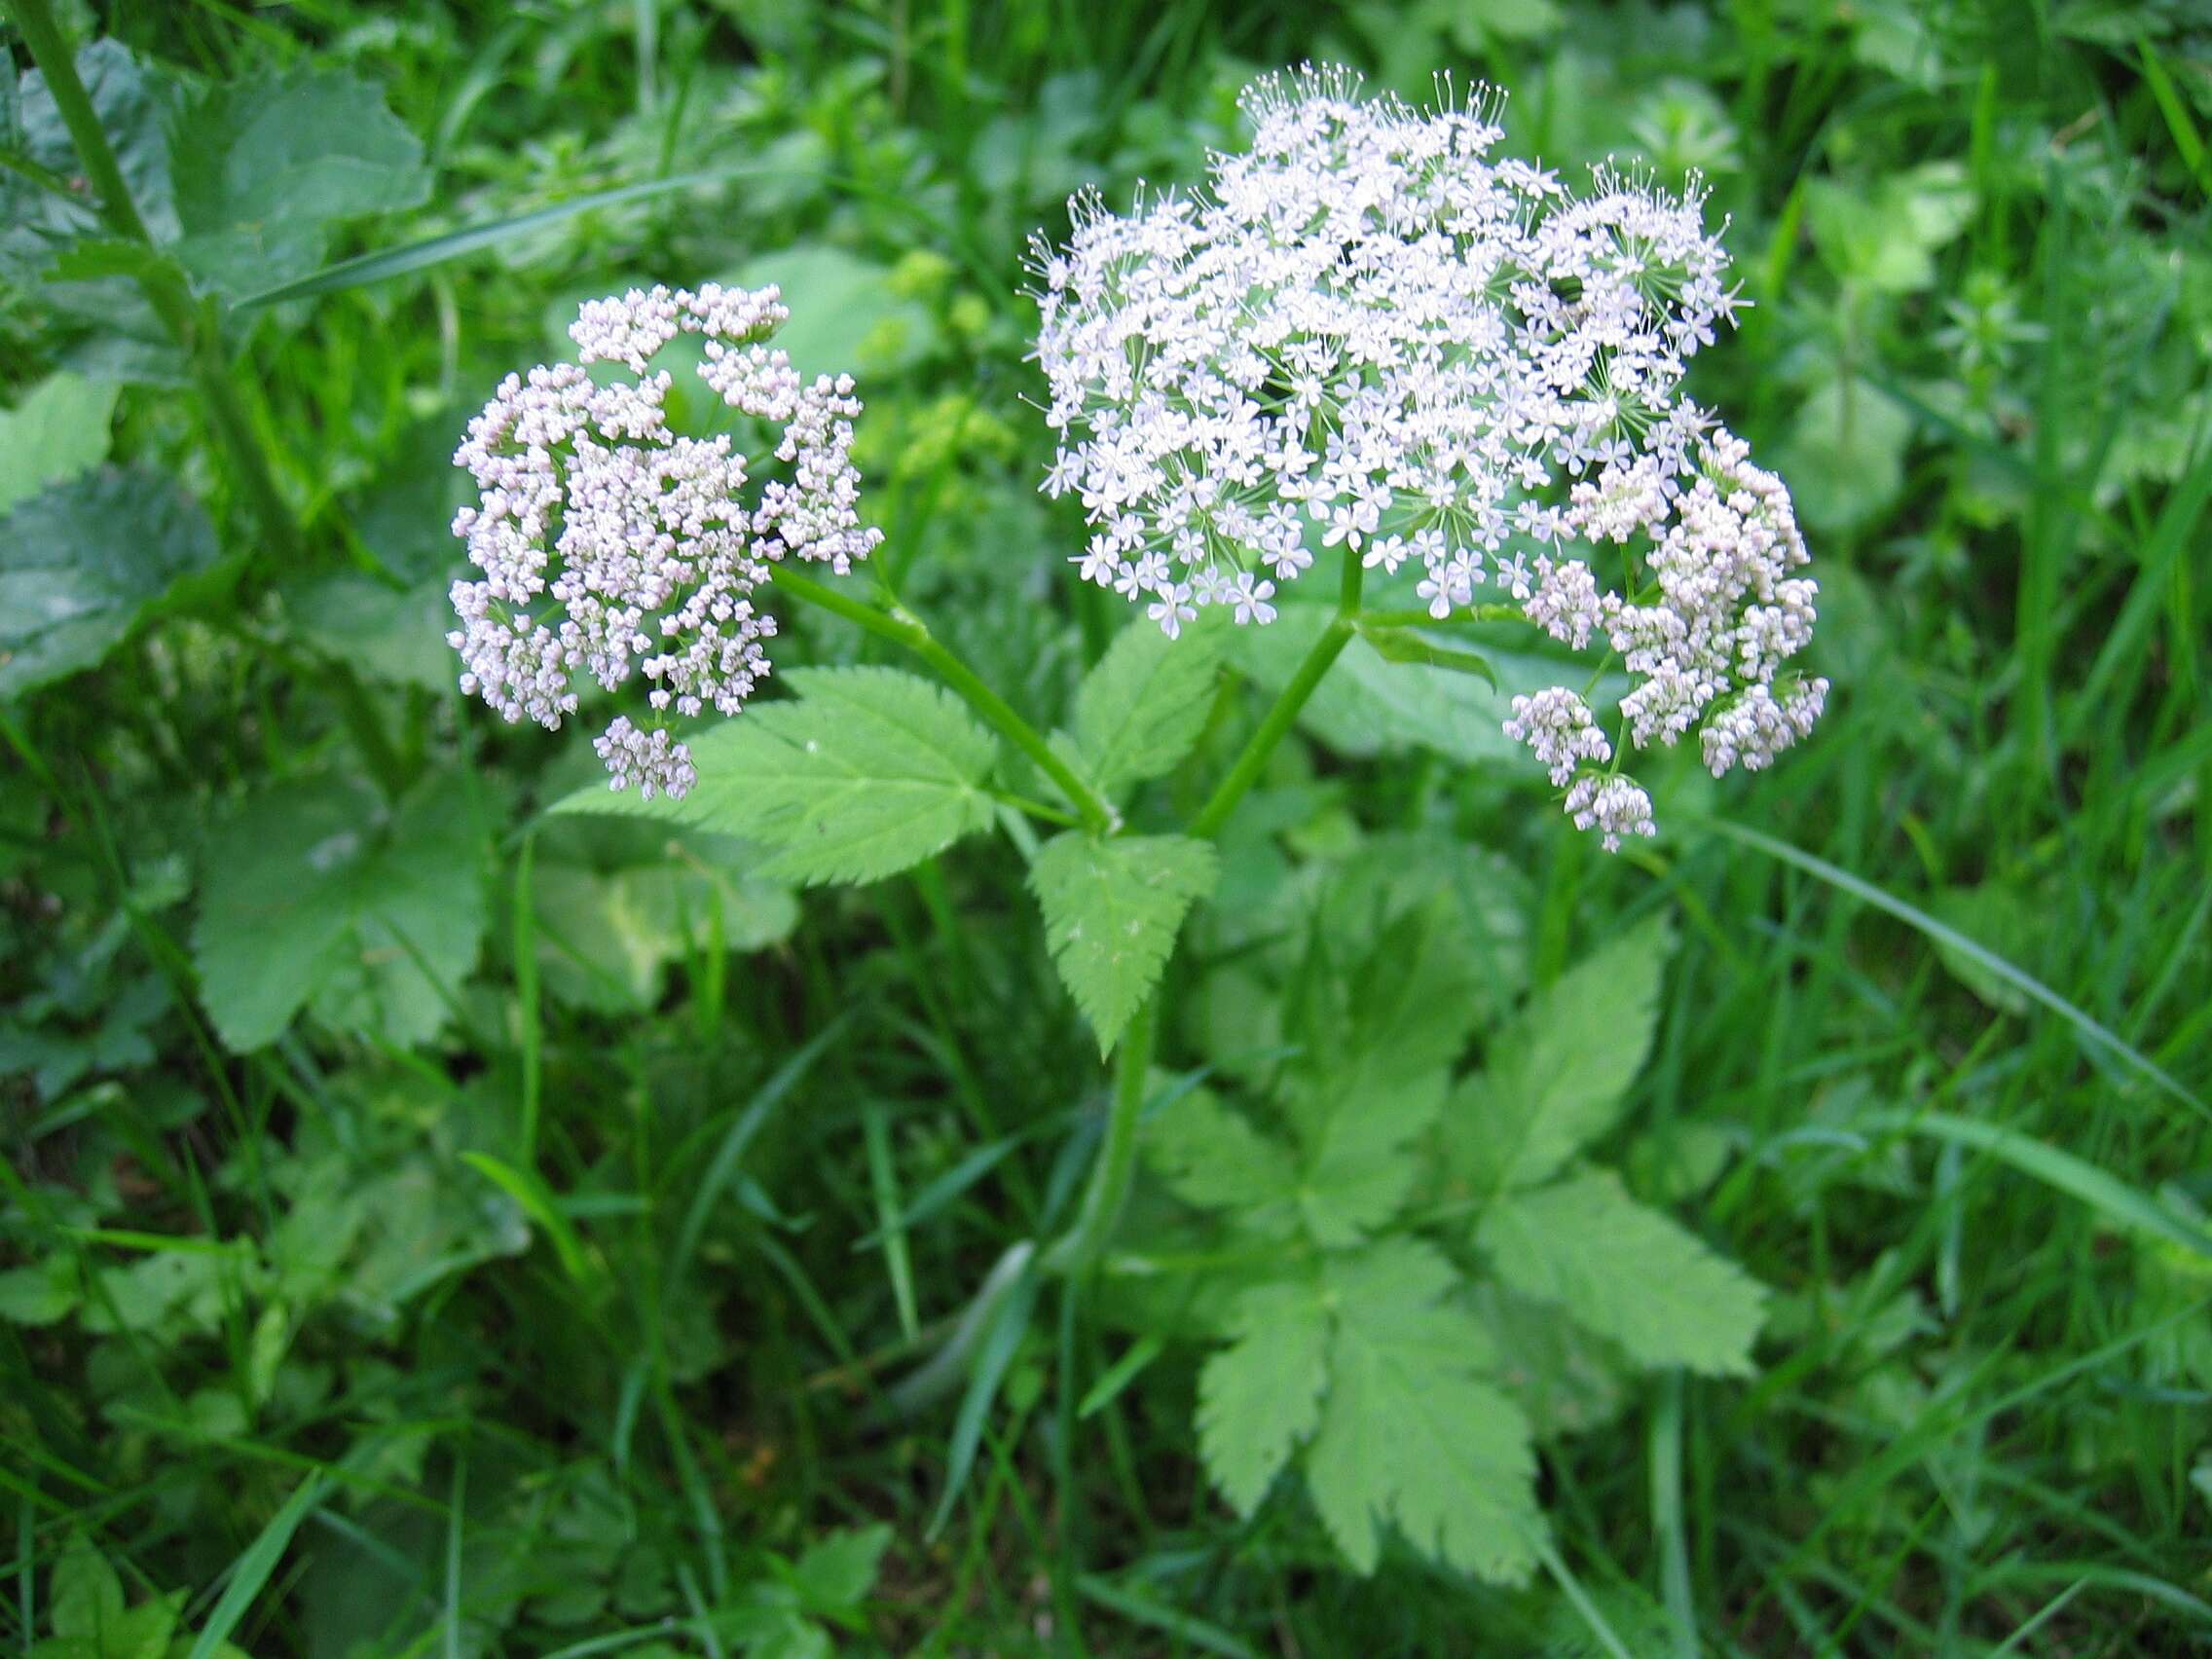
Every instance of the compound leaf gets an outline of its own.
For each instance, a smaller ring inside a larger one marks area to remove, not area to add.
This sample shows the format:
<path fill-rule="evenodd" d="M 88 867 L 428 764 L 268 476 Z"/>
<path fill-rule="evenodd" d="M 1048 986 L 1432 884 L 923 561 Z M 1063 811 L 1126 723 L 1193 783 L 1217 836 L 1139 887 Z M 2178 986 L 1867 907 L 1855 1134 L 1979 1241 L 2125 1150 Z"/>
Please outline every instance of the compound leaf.
<path fill-rule="evenodd" d="M 1334 1095 L 1296 1191 L 1301 1216 L 1314 1241 L 1327 1249 L 1351 1245 L 1394 1216 L 1414 1184 L 1419 1165 L 1410 1143 L 1434 1121 L 1446 1095 L 1446 1075 L 1438 1070 L 1415 1081 L 1379 1088 L 1352 1085 L 1329 1091 Z"/>
<path fill-rule="evenodd" d="M 1593 1171 L 1538 1190 L 1508 1195 L 1488 1210 L 1477 1238 L 1505 1284 L 1528 1297 L 1559 1306 L 1583 1326 L 1616 1343 L 1630 1357 L 1646 1366 L 1681 1366 L 1708 1375 L 1747 1375 L 1751 1371 L 1751 1348 L 1763 1318 L 1765 1292 L 1757 1282 L 1668 1217 L 1634 1201 L 1611 1171 Z"/>
<path fill-rule="evenodd" d="M 1084 681 L 1077 694 L 1074 715 L 1074 742 L 1089 775 L 1101 791 L 1112 795 L 1132 783 L 1165 774 L 1187 755 L 1205 723 L 1226 642 L 1220 628 L 1195 625 L 1179 640 L 1169 640 L 1157 626 L 1141 620 L 1125 628 Z"/>
<path fill-rule="evenodd" d="M 1032 866 L 1029 879 L 1041 903 L 1055 966 L 1107 1052 L 1159 980 L 1190 904 L 1212 889 L 1218 864 L 1211 844 L 1178 836 L 1129 836 L 1103 838 L 1069 830 L 1045 845 Z"/>
<path fill-rule="evenodd" d="M 1231 1310 L 1232 1344 L 1210 1356 L 1199 1375 L 1198 1419 L 1201 1455 L 1211 1478 L 1238 1512 L 1250 1517 L 1298 1445 L 1310 1436 L 1319 1420 L 1329 1334 L 1327 1309 L 1314 1283 L 1285 1282 L 1255 1286 L 1241 1293 Z"/>
<path fill-rule="evenodd" d="M 1528 1419 L 1510 1398 L 1479 1374 L 1495 1362 L 1482 1323 L 1440 1300 L 1456 1279 L 1449 1263 L 1418 1241 L 1396 1239 L 1331 1265 L 1326 1279 L 1336 1315 L 1329 1354 L 1329 1390 L 1306 1467 L 1310 1493 L 1329 1532 L 1356 1570 L 1369 1573 L 1379 1561 L 1382 1529 L 1392 1525 L 1412 1545 L 1439 1561 L 1497 1583 L 1524 1583 L 1536 1564 L 1545 1527 L 1533 1493 L 1534 1461 Z"/>
<path fill-rule="evenodd" d="M 1656 1023 L 1661 973 L 1674 937 L 1664 917 L 1653 919 L 1612 940 L 1537 994 L 1493 1044 L 1486 1067 L 1463 1086 L 1453 1116 L 1460 1127 L 1451 1148 L 1458 1172 L 1480 1190 L 1498 1191 L 1533 1185 L 1555 1174 L 1573 1155 L 1612 1126 L 1623 1096 L 1648 1053 Z"/>

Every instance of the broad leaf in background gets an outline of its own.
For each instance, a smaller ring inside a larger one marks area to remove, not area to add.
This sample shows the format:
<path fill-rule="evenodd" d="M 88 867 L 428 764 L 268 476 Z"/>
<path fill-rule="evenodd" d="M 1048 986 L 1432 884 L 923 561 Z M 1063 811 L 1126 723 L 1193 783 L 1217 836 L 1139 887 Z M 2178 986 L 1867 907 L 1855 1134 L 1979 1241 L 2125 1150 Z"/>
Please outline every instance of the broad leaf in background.
<path fill-rule="evenodd" d="M 284 75 L 211 88 L 191 102 L 174 124 L 175 153 L 192 161 L 178 175 L 175 201 L 184 235 L 175 251 L 198 278 L 235 299 L 308 274 L 324 262 L 329 227 L 340 221 L 418 205 L 428 198 L 430 179 L 420 141 L 387 109 L 381 90 L 347 73 L 296 71 Z"/>
<path fill-rule="evenodd" d="M 1456 1175 L 1480 1194 L 1541 1183 L 1613 1124 L 1623 1096 L 1647 1056 L 1656 1025 L 1661 973 L 1674 941 L 1671 924 L 1661 915 L 1621 934 L 1535 995 L 1492 1044 L 1485 1068 L 1462 1084 L 1451 1111 L 1447 1152 Z"/>
<path fill-rule="evenodd" d="M 101 38 L 79 50 L 74 62 L 139 212 L 153 237 L 166 240 L 177 232 L 167 129 L 176 91 L 161 72 L 141 66 L 119 41 Z M 0 167 L 0 273 L 26 287 L 38 279 L 53 257 L 81 240 L 105 234 L 102 224 L 88 199 L 58 196 L 10 168 Z M 73 142 L 42 74 L 34 68 L 15 82 L 0 74 L 0 145 L 64 180 L 83 176 Z"/>
<path fill-rule="evenodd" d="M 1154 624 L 1141 620 L 1125 628 L 1085 679 L 1076 696 L 1073 737 L 1089 777 L 1103 793 L 1117 794 L 1129 784 L 1165 774 L 1186 756 L 1205 724 L 1226 642 L 1220 626 L 1193 626 L 1180 639 L 1170 640 Z"/>
<path fill-rule="evenodd" d="M 1211 890 L 1218 868 L 1211 844 L 1175 835 L 1102 838 L 1071 830 L 1043 847 L 1029 873 L 1046 920 L 1049 943 L 1061 976 L 1097 1036 L 1104 1055 L 1158 982 L 1189 905 Z"/>
<path fill-rule="evenodd" d="M 1457 1273 L 1435 1250 L 1415 1240 L 1400 1238 L 1329 1263 L 1326 1283 L 1336 1316 L 1328 1359 L 1329 1386 L 1321 1422 L 1305 1461 L 1309 1492 L 1329 1532 L 1356 1570 L 1370 1573 L 1379 1561 L 1381 1530 L 1392 1525 L 1421 1553 L 1496 1583 L 1521 1583 L 1531 1574 L 1546 1529 L 1532 1490 L 1535 1468 L 1529 1423 L 1517 1405 L 1485 1377 L 1498 1362 L 1484 1326 L 1445 1299 L 1457 1282 Z"/>
<path fill-rule="evenodd" d="M 1296 1448 L 1310 1437 L 1320 1419 L 1330 1321 L 1318 1282 L 1300 1280 L 1258 1285 L 1242 1292 L 1230 1312 L 1231 1345 L 1215 1352 L 1200 1370 L 1197 1419 L 1202 1458 L 1212 1479 L 1239 1514 L 1250 1517 Z"/>
<path fill-rule="evenodd" d="M 1898 402 L 1858 377 L 1823 380 L 1805 400 L 1790 426 L 1779 461 L 1791 478 L 1794 502 L 1807 524 L 1830 534 L 1844 534 L 1876 520 L 1896 501 L 1904 482 L 1904 456 L 1912 433 L 1911 418 Z"/>
<path fill-rule="evenodd" d="M 48 486 L 84 473 L 103 461 L 108 453 L 111 422 L 119 387 L 63 371 L 48 377 L 25 394 L 15 409 L 0 413 L 0 511 L 5 511 Z"/>
<path fill-rule="evenodd" d="M 142 620 L 160 611 L 189 578 L 214 567 L 217 555 L 214 534 L 203 510 L 174 482 L 147 470 L 102 467 L 26 498 L 0 524 L 0 698 L 12 697 L 97 663 Z"/>
<path fill-rule="evenodd" d="M 889 269 L 837 246 L 809 243 L 761 255 L 719 278 L 729 285 L 754 289 L 778 284 L 793 314 L 775 336 L 774 347 L 787 352 L 801 376 L 852 374 L 865 378 L 890 375 L 912 364 L 931 350 L 938 330 L 928 311 L 900 295 Z"/>
<path fill-rule="evenodd" d="M 882 667 L 800 668 L 784 677 L 799 695 L 794 700 L 754 703 L 740 716 L 687 740 L 699 778 L 682 801 L 592 787 L 566 798 L 554 810 L 651 818 L 760 841 L 778 850 L 756 873 L 804 884 L 871 881 L 898 873 L 992 822 L 993 802 L 983 784 L 996 753 L 995 741 L 945 689 L 911 675 Z"/>
<path fill-rule="evenodd" d="M 1342 755 L 1363 757 L 1400 749 L 1423 749 L 1470 765 L 1507 760 L 1528 763 L 1527 750 L 1504 736 L 1500 725 L 1510 716 L 1511 698 L 1560 682 L 1562 658 L 1525 649 L 1499 648 L 1487 640 L 1454 633 L 1454 642 L 1479 649 L 1495 673 L 1497 685 L 1456 669 L 1388 661 L 1367 639 L 1353 638 L 1300 716 L 1301 726 Z M 1281 691 L 1334 614 L 1322 605 L 1291 597 L 1279 606 L 1278 619 L 1269 626 L 1235 630 L 1229 647 L 1234 661 L 1267 691 Z M 1591 703 L 1598 708 L 1615 701 L 1627 685 L 1621 676 L 1601 678 Z M 1509 641 L 1534 638 L 1524 628 L 1505 636 Z"/>
<path fill-rule="evenodd" d="M 1749 1375 L 1751 1347 L 1764 1315 L 1764 1288 L 1671 1219 L 1633 1200 L 1611 1171 L 1596 1170 L 1535 1191 L 1511 1194 L 1485 1211 L 1476 1238 L 1507 1286 L 1531 1299 L 1561 1307 L 1575 1320 L 1617 1344 L 1631 1358 L 1648 1367 L 1679 1365 L 1707 1375 Z"/>
<path fill-rule="evenodd" d="M 532 883 L 538 917 L 537 951 L 548 992 L 566 1002 L 609 1013 L 645 1010 L 659 1002 L 667 969 L 694 945 L 705 947 L 718 916 L 721 947 L 740 952 L 761 949 L 787 939 L 799 921 L 798 902 L 789 887 L 752 874 L 742 846 L 720 837 L 700 835 L 659 847 L 654 861 L 605 870 L 545 856 L 543 847 Z"/>
<path fill-rule="evenodd" d="M 372 793 L 349 780 L 313 780 L 281 784 L 262 793 L 208 841 L 194 949 L 204 1003 L 223 1041 L 236 1051 L 249 1051 L 276 1039 L 304 1005 L 342 1028 L 374 1030 L 400 1047 L 424 1042 L 443 1024 L 450 998 L 473 966 L 486 923 L 478 836 L 468 779 L 457 772 L 426 778 L 387 820 Z"/>

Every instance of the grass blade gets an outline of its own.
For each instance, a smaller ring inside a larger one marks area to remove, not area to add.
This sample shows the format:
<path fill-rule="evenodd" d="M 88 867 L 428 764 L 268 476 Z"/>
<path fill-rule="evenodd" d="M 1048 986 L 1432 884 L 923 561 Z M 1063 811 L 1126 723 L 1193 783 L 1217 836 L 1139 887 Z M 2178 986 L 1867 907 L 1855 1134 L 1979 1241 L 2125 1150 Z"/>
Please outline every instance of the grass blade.
<path fill-rule="evenodd" d="M 544 1232 L 553 1244 L 565 1272 L 580 1289 L 593 1289 L 598 1276 L 580 1238 L 570 1220 L 561 1212 L 553 1195 L 540 1177 L 479 1152 L 462 1152 L 460 1160 L 508 1194 L 522 1207 L 531 1220 Z"/>
<path fill-rule="evenodd" d="M 1727 837 L 1813 874 L 1829 885 L 1906 923 L 1935 942 L 1946 945 L 2065 1019 L 2086 1039 L 2142 1075 L 2178 1101 L 2212 1119 L 2212 1108 L 2153 1060 L 2083 1010 L 2041 981 L 1965 935 L 1886 891 L 1826 861 L 1760 831 L 1723 819 L 1705 819 L 1707 825 Z"/>
<path fill-rule="evenodd" d="M 1941 1113 L 1881 1112 L 1855 1119 L 1856 1126 L 1874 1131 L 1917 1134 L 1988 1154 L 2019 1171 L 2089 1205 L 2120 1228 L 2159 1238 L 2201 1256 L 2212 1258 L 2212 1236 L 2130 1185 L 2081 1159 L 2005 1125 Z"/>
<path fill-rule="evenodd" d="M 207 1659 L 227 1641 L 272 1574 L 299 1526 L 320 1500 L 328 1483 L 319 1471 L 305 1478 L 233 1566 L 229 1581 L 190 1650 L 188 1659 Z"/>
<path fill-rule="evenodd" d="M 792 170 L 746 166 L 686 172 L 592 193 L 531 211 L 460 229 L 399 247 L 375 251 L 334 264 L 308 276 L 241 298 L 235 308 L 241 313 L 369 284 L 433 268 L 594 210 L 719 183 L 748 174 L 783 174 Z"/>

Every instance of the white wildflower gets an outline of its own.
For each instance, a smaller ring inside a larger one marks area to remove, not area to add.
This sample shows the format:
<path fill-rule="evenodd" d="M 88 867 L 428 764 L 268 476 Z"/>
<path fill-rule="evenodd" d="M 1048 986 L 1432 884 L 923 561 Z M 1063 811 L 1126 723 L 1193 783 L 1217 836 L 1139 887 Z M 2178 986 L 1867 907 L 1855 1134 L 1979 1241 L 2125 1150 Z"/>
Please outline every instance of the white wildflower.
<path fill-rule="evenodd" d="M 461 684 L 513 721 L 528 717 L 552 729 L 577 708 L 576 676 L 587 675 L 610 691 L 638 673 L 648 682 L 651 730 L 619 717 L 595 745 L 617 787 L 682 795 L 696 779 L 688 754 L 660 721 L 714 711 L 733 716 L 770 669 L 762 645 L 777 629 L 748 599 L 785 555 L 825 562 L 840 574 L 879 544 L 880 533 L 860 525 L 852 424 L 862 408 L 848 377 L 802 383 L 785 353 L 762 343 L 789 315 L 774 287 L 753 292 L 707 285 L 695 292 L 658 287 L 587 303 L 571 330 L 580 359 L 506 377 L 455 456 L 479 486 L 479 503 L 459 513 L 454 525 L 481 577 L 456 582 L 451 596 L 462 626 L 448 636 L 464 662 Z M 701 376 L 732 408 L 783 426 L 772 460 L 781 466 L 748 505 L 749 463 L 724 435 L 700 440 L 671 433 L 664 411 L 673 377 L 646 366 L 681 332 L 706 337 Z M 582 364 L 619 362 L 639 379 L 597 385 Z"/>
<path fill-rule="evenodd" d="M 1239 622 L 1272 620 L 1273 584 L 1297 581 L 1322 548 L 1389 579 L 1411 564 L 1416 595 L 1439 622 L 1472 607 L 1488 583 L 1572 649 L 1608 642 L 1635 682 L 1621 705 L 1627 745 L 1673 744 L 1698 725 L 1709 765 L 1762 764 L 1812 723 L 1826 688 L 1786 668 L 1811 638 L 1815 592 L 1786 490 L 1681 390 L 1688 359 L 1733 320 L 1740 304 L 1695 177 L 1680 197 L 1604 166 L 1577 192 L 1550 173 L 1493 154 L 1502 136 L 1493 94 L 1417 111 L 1392 96 L 1365 96 L 1355 74 L 1309 67 L 1247 88 L 1248 149 L 1214 155 L 1203 191 L 1144 197 L 1123 217 L 1090 193 L 1074 200 L 1069 245 L 1034 244 L 1049 424 L 1060 435 L 1046 489 L 1076 494 L 1124 565 L 1086 561 L 1085 574 L 1107 581 L 1138 556 L 1156 555 L 1196 606 L 1232 603 Z M 1535 746 L 1577 821 L 1618 838 L 1651 831 L 1648 796 L 1608 767 L 1615 757 L 1579 698 L 1522 709 L 1506 728 Z M 1607 548 L 1604 560 L 1567 553 L 1568 541 Z M 1154 619 L 1179 627 L 1177 607 L 1152 605 Z M 1159 580 L 1118 583 L 1140 603 Z M 1621 571 L 1621 592 L 1602 587 L 1597 570 Z"/>

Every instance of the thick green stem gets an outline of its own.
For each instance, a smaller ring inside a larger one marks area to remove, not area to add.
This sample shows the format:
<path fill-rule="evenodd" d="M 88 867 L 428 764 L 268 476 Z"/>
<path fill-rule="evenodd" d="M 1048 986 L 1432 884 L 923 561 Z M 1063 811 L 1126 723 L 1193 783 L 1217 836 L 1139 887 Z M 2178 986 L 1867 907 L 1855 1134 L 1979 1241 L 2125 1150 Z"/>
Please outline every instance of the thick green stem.
<path fill-rule="evenodd" d="M 788 594 L 846 619 L 916 654 L 981 718 L 1036 764 L 1057 786 L 1075 807 L 1086 829 L 1100 835 L 1112 832 L 1121 824 L 1117 810 L 1056 754 L 1044 737 L 935 637 L 919 619 L 902 607 L 889 611 L 821 583 L 785 565 L 774 571 L 774 586 Z"/>
<path fill-rule="evenodd" d="M 1338 609 L 1239 756 L 1190 826 L 1191 834 L 1209 838 L 1216 835 L 1254 782 L 1355 631 L 1362 589 L 1363 568 L 1355 551 L 1345 549 Z"/>
<path fill-rule="evenodd" d="M 1156 1040 L 1159 1000 L 1157 994 L 1147 1000 L 1124 1032 L 1117 1055 L 1115 1089 L 1098 1156 L 1076 1221 L 1046 1252 L 1042 1265 L 1057 1273 L 1088 1269 L 1102 1255 L 1120 1222 L 1133 1179 L 1140 1118 Z"/>

